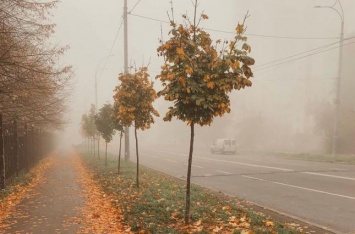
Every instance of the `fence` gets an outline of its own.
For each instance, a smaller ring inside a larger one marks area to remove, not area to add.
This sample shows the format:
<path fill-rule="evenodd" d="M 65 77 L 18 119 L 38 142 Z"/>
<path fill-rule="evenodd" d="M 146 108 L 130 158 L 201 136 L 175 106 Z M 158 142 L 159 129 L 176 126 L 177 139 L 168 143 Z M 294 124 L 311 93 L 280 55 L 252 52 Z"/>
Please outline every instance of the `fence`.
<path fill-rule="evenodd" d="M 2 114 L 0 112 L 0 189 L 4 189 L 6 185 L 9 181 L 17 176 L 22 172 L 26 172 L 53 149 L 53 135 L 32 126 L 25 124 L 20 124 L 15 120 L 10 121 L 4 119 Z"/>

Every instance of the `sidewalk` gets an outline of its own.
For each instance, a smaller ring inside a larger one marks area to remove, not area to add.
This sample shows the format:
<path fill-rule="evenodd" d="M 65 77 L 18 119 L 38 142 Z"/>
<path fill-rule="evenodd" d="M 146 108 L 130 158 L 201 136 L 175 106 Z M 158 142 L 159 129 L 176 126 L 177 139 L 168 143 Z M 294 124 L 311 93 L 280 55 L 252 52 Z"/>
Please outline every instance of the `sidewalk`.
<path fill-rule="evenodd" d="M 0 230 L 0 233 L 75 233 L 80 226 L 81 220 L 78 218 L 81 214 L 80 210 L 84 205 L 84 197 L 81 191 L 82 189 L 76 179 L 76 173 L 73 164 L 73 158 L 66 154 L 52 156 L 54 161 L 44 175 L 44 182 L 33 188 L 33 190 L 26 194 L 22 201 L 11 211 L 10 216 L 5 219 L 4 223 L 9 226 L 4 230 Z"/>
<path fill-rule="evenodd" d="M 129 227 L 121 224 L 124 218 L 120 210 L 111 206 L 113 197 L 106 195 L 96 181 L 93 180 L 90 173 L 84 166 L 79 155 L 73 152 L 65 152 L 48 157 L 35 168 L 36 175 L 30 186 L 21 187 L 19 191 L 5 202 L 11 203 L 3 213 L 4 218 L 2 221 L 0 216 L 0 234 L 17 233 L 32 233 L 36 234 L 61 233 L 131 233 Z"/>

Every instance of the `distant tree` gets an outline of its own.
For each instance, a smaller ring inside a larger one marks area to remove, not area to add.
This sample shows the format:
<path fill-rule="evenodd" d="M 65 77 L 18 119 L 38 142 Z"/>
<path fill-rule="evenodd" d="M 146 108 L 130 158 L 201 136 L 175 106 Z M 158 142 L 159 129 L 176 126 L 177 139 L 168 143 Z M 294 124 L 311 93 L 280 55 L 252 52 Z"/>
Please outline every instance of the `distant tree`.
<path fill-rule="evenodd" d="M 81 119 L 80 128 L 81 134 L 85 139 L 86 137 L 88 149 L 89 152 L 89 140 L 90 138 L 88 128 L 88 118 L 87 114 L 83 114 Z"/>
<path fill-rule="evenodd" d="M 121 121 L 124 126 L 129 126 L 133 125 L 135 134 L 137 163 L 136 184 L 137 188 L 139 188 L 139 162 L 138 143 L 137 130 L 140 129 L 142 130 L 149 129 L 151 124 L 154 123 L 153 115 L 159 116 L 158 112 L 154 108 L 152 104 L 157 97 L 156 92 L 153 87 L 153 83 L 148 80 L 149 75 L 146 67 L 141 67 L 139 70 L 132 74 L 120 74 L 119 79 L 122 83 L 115 88 L 115 93 L 114 97 L 115 101 L 119 104 L 117 116 Z"/>
<path fill-rule="evenodd" d="M 93 143 L 93 149 L 94 157 L 96 157 L 95 142 L 96 137 L 97 133 L 96 125 L 95 124 L 95 120 L 96 110 L 95 105 L 92 104 L 90 108 L 88 115 L 87 113 L 88 118 L 87 127 L 88 130 L 88 134 Z M 99 158 L 99 155 L 98 156 Z"/>
<path fill-rule="evenodd" d="M 121 157 L 121 153 L 122 139 L 124 131 L 124 125 L 123 127 L 122 122 L 120 119 L 118 115 L 119 105 L 117 101 L 115 101 L 113 105 L 113 112 L 111 118 L 112 116 L 114 127 L 114 129 L 118 131 L 120 135 L 119 148 L 118 161 L 118 165 L 117 169 L 119 175 L 120 173 Z"/>
<path fill-rule="evenodd" d="M 105 166 L 107 166 L 107 145 L 112 139 L 114 132 L 114 122 L 112 116 L 113 111 L 112 106 L 111 104 L 105 104 L 99 111 L 95 116 L 95 123 L 97 131 L 99 132 L 105 141 Z"/>
<path fill-rule="evenodd" d="M 323 145 L 323 149 L 326 153 L 330 154 L 332 151 L 332 145 L 334 138 L 334 107 L 332 104 L 323 102 L 324 103 L 318 103 L 315 108 L 313 108 L 315 120 L 315 133 L 322 137 Z M 338 153 L 343 154 L 355 154 L 355 146 L 354 142 L 355 136 L 355 111 L 343 105 L 340 108 L 339 126 L 337 142 L 338 144 Z"/>
<path fill-rule="evenodd" d="M 177 25 L 172 18 L 170 24 L 172 28 L 170 32 L 171 38 L 167 41 L 162 43 L 157 50 L 159 55 L 164 57 L 165 62 L 160 73 L 156 78 L 161 80 L 163 86 L 162 90 L 158 92 L 158 96 L 163 96 L 166 100 L 174 103 L 169 109 L 164 118 L 165 121 L 169 121 L 174 117 L 187 123 L 191 127 L 190 145 L 187 174 L 186 197 L 185 224 L 189 224 L 190 208 L 190 185 L 192 160 L 194 140 L 194 128 L 196 124 L 203 126 L 211 124 L 214 118 L 230 112 L 230 102 L 228 94 L 234 89 L 238 90 L 252 84 L 249 78 L 253 76 L 250 66 L 256 61 L 247 55 L 251 48 L 246 42 L 247 38 L 242 36 L 245 30 L 244 24 L 246 16 L 243 23 L 236 26 L 236 35 L 233 40 L 222 43 L 221 48 L 217 48 L 218 44 L 221 44 L 222 40 L 217 40 L 215 46 L 212 45 L 212 41 L 209 34 L 198 26 L 201 21 L 209 18 L 204 13 L 197 17 L 197 0 L 194 1 L 194 15 L 192 21 L 185 15 L 183 15 L 185 23 Z M 241 49 L 237 49 L 238 42 L 242 42 Z"/>

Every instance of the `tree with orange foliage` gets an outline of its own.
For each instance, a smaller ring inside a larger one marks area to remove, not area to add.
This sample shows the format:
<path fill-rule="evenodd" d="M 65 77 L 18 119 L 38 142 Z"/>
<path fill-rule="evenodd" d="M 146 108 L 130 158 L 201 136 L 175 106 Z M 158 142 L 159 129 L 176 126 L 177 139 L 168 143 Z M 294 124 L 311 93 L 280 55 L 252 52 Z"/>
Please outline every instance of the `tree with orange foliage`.
<path fill-rule="evenodd" d="M 249 79 L 253 76 L 250 66 L 255 63 L 254 59 L 247 55 L 252 49 L 246 42 L 247 38 L 243 36 L 245 29 L 244 25 L 246 16 L 243 23 L 237 25 L 236 30 L 236 35 L 233 40 L 223 42 L 219 39 L 213 46 L 211 36 L 204 30 L 198 27 L 201 21 L 208 19 L 208 15 L 202 14 L 198 19 L 197 12 L 197 0 L 195 0 L 194 7 L 194 16 L 192 21 L 185 15 L 183 15 L 185 23 L 177 25 L 172 18 L 170 24 L 172 28 L 170 32 L 171 38 L 167 41 L 162 43 L 157 50 L 159 55 L 164 57 L 165 61 L 160 73 L 156 78 L 162 82 L 163 89 L 158 92 L 158 96 L 163 96 L 166 100 L 174 103 L 169 109 L 164 118 L 165 121 L 170 121 L 174 117 L 187 123 L 191 129 L 190 144 L 187 175 L 186 196 L 185 223 L 189 224 L 190 208 L 190 184 L 194 137 L 194 128 L 197 123 L 199 126 L 210 125 L 215 117 L 223 115 L 230 112 L 230 100 L 228 94 L 234 89 L 239 90 L 253 84 Z M 220 53 L 218 46 L 221 46 Z M 242 45 L 238 46 L 241 41 Z"/>
<path fill-rule="evenodd" d="M 153 87 L 153 83 L 148 80 L 149 75 L 147 71 L 147 67 L 141 67 L 139 70 L 132 74 L 128 73 L 119 75 L 120 85 L 116 86 L 115 91 L 114 99 L 118 104 L 118 108 L 117 117 L 123 125 L 129 127 L 133 124 L 134 128 L 136 146 L 137 166 L 136 181 L 136 185 L 139 189 L 139 162 L 138 143 L 137 130 L 139 129 L 144 130 L 149 129 L 154 120 L 153 116 L 159 116 L 158 112 L 155 109 L 152 104 L 155 100 L 157 96 L 156 92 Z"/>

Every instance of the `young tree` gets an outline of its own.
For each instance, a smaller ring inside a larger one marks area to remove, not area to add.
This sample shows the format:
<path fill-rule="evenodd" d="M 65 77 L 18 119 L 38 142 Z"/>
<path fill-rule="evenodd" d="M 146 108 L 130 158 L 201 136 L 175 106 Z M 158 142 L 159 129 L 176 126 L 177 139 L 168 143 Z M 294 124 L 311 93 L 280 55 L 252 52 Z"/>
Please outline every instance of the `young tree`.
<path fill-rule="evenodd" d="M 88 134 L 92 142 L 94 157 L 96 157 L 96 151 L 95 146 L 96 144 L 95 139 L 97 131 L 95 123 L 95 119 L 96 111 L 95 105 L 91 104 L 91 106 L 88 114 L 87 115 L 88 119 L 87 124 Z M 100 160 L 99 154 L 98 157 Z"/>
<path fill-rule="evenodd" d="M 194 1 L 194 15 L 191 21 L 185 14 L 183 17 L 185 23 L 177 25 L 173 19 L 169 22 L 172 28 L 170 32 L 171 38 L 167 41 L 162 43 L 157 50 L 159 55 L 164 57 L 165 62 L 160 73 L 156 78 L 162 82 L 163 89 L 158 92 L 158 96 L 162 96 L 168 101 L 172 101 L 173 105 L 169 109 L 164 118 L 165 121 L 169 121 L 174 117 L 187 123 L 191 129 L 187 176 L 186 195 L 185 224 L 189 224 L 190 208 L 190 185 L 192 160 L 194 139 L 194 128 L 197 123 L 201 126 L 212 124 L 214 118 L 230 112 L 230 102 L 228 94 L 234 89 L 238 90 L 252 84 L 249 78 L 253 76 L 250 66 L 254 64 L 254 59 L 246 55 L 251 51 L 250 47 L 246 42 L 247 38 L 242 36 L 245 30 L 244 24 L 246 16 L 243 23 L 237 25 L 236 31 L 236 35 L 233 40 L 222 43 L 220 39 L 212 46 L 212 40 L 209 34 L 199 27 L 200 22 L 209 18 L 204 13 L 197 17 L 197 0 Z M 239 49 L 238 42 L 242 42 L 241 49 Z M 218 45 L 222 47 L 218 49 Z"/>
<path fill-rule="evenodd" d="M 89 137 L 88 122 L 88 118 L 87 114 L 83 114 L 81 120 L 80 127 L 81 133 L 84 138 L 86 138 L 87 142 L 88 152 L 90 149 L 89 147 L 90 143 L 90 139 L 89 141 L 90 135 Z"/>
<path fill-rule="evenodd" d="M 123 126 L 129 126 L 133 125 L 135 134 L 136 146 L 137 167 L 136 180 L 136 185 L 139 189 L 139 162 L 138 143 L 137 130 L 140 129 L 142 130 L 149 129 L 151 124 L 154 123 L 153 115 L 159 116 L 158 112 L 154 108 L 152 104 L 157 97 L 156 92 L 153 87 L 153 83 L 148 80 L 149 75 L 146 67 L 142 67 L 133 74 L 120 74 L 119 77 L 121 84 L 115 88 L 115 93 L 114 97 L 115 101 L 119 104 L 117 116 L 122 122 Z"/>
<path fill-rule="evenodd" d="M 118 115 L 117 114 L 119 110 L 119 105 L 117 101 L 115 101 L 113 105 L 113 112 L 111 117 L 112 117 L 114 125 L 114 129 L 118 131 L 119 131 L 120 135 L 119 148 L 117 171 L 119 175 L 120 173 L 121 157 L 121 153 L 122 139 L 124 131 L 124 127 L 121 122 Z"/>
<path fill-rule="evenodd" d="M 112 116 L 113 109 L 111 104 L 105 104 L 99 111 L 99 112 L 95 117 L 95 123 L 97 131 L 99 132 L 105 141 L 105 166 L 107 166 L 107 145 L 112 139 L 114 132 L 114 122 Z"/>

